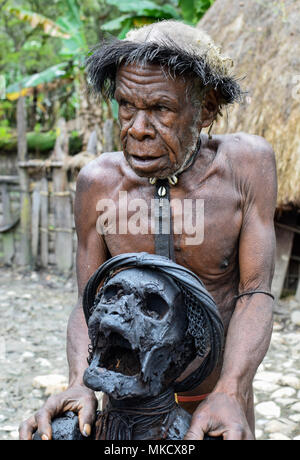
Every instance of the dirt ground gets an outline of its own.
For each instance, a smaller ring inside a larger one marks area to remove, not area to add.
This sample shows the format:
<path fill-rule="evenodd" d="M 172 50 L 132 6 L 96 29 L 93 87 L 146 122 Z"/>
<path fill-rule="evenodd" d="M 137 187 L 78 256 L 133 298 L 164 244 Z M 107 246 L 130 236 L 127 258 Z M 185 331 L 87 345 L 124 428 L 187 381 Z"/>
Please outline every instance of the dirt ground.
<path fill-rule="evenodd" d="M 42 406 L 47 397 L 46 393 L 56 392 L 66 384 L 68 371 L 65 349 L 67 320 L 76 300 L 76 283 L 72 276 L 67 279 L 48 272 L 33 272 L 29 274 L 0 267 L 0 439 L 6 440 L 18 439 L 18 424 Z M 256 425 L 258 439 L 300 439 L 300 319 L 300 305 L 292 299 L 287 299 L 276 306 L 275 324 L 271 347 L 255 378 Z M 45 382 L 37 377 L 44 376 Z"/>

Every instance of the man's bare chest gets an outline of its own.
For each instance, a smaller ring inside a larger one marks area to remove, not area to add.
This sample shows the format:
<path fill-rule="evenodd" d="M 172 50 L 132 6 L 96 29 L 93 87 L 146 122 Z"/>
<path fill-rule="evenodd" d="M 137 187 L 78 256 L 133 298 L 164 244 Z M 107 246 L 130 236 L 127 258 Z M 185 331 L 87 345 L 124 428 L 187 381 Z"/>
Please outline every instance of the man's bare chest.
<path fill-rule="evenodd" d="M 170 205 L 172 216 L 172 229 L 176 261 L 181 264 L 187 266 L 200 276 L 217 276 L 229 271 L 236 263 L 237 248 L 242 219 L 242 215 L 239 197 L 230 181 L 221 181 L 214 177 L 200 186 L 182 190 L 180 187 L 171 188 L 170 199 Z M 112 256 L 127 252 L 155 252 L 155 210 L 154 187 L 148 186 L 125 190 L 120 187 L 113 190 L 109 196 L 99 199 L 97 206 L 98 219 L 97 224 L 97 231 L 103 235 L 108 249 Z"/>

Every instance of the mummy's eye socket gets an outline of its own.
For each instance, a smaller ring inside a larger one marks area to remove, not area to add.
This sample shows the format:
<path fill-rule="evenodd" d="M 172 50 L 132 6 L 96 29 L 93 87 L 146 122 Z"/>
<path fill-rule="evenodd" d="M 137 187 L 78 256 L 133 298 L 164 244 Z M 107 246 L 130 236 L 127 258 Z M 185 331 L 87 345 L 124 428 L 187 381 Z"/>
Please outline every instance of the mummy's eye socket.
<path fill-rule="evenodd" d="M 147 294 L 147 295 L 143 304 L 142 310 L 144 314 L 151 317 L 151 318 L 161 320 L 165 316 L 169 309 L 169 307 L 166 301 L 158 294 L 152 293 Z"/>
<path fill-rule="evenodd" d="M 104 291 L 103 296 L 104 301 L 108 301 L 115 297 L 119 298 L 120 297 L 124 294 L 122 286 L 118 285 L 110 285 L 112 286 L 107 286 Z"/>

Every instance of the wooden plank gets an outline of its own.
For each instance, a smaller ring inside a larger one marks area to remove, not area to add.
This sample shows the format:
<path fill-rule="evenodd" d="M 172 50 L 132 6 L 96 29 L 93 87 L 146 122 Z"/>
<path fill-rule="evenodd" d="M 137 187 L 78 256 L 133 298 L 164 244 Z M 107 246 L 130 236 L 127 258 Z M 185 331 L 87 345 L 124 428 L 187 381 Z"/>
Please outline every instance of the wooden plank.
<path fill-rule="evenodd" d="M 34 190 L 32 194 L 32 211 L 31 232 L 31 236 L 32 258 L 33 266 L 37 265 L 38 252 L 39 242 L 39 226 L 40 220 L 41 198 L 40 192 L 41 186 L 41 182 L 36 182 Z"/>
<path fill-rule="evenodd" d="M 55 229 L 55 253 L 57 268 L 62 272 L 67 272 L 71 270 L 73 263 L 73 241 L 72 218 L 72 212 L 71 197 L 68 188 L 67 174 L 65 168 L 63 168 L 53 170 L 53 185 L 54 207 Z M 66 123 L 64 119 L 60 119 L 58 123 L 58 134 L 54 152 L 54 156 L 56 160 L 64 162 L 64 161 L 68 154 L 68 138 L 67 134 Z"/>
<path fill-rule="evenodd" d="M 20 217 L 15 217 L 10 224 L 2 225 L 0 225 L 0 233 L 5 233 L 14 229 L 15 226 L 19 223 L 20 219 Z"/>
<path fill-rule="evenodd" d="M 284 229 L 289 230 L 295 233 L 296 234 L 300 234 L 300 228 L 296 226 L 293 226 L 284 224 L 277 222 L 276 221 L 276 226 Z"/>
<path fill-rule="evenodd" d="M 88 142 L 87 149 L 88 152 L 96 156 L 97 154 L 97 134 L 95 129 L 91 134 Z"/>
<path fill-rule="evenodd" d="M 21 233 L 20 250 L 20 265 L 25 266 L 31 265 L 31 207 L 29 181 L 29 177 L 27 172 L 25 169 L 19 168 L 20 188 L 21 188 L 20 201 L 20 208 L 21 212 L 20 219 L 20 229 Z M 17 104 L 17 122 L 18 144 L 18 161 L 27 161 L 27 141 L 26 137 L 27 121 L 26 109 L 24 97 L 19 97 Z"/>
<path fill-rule="evenodd" d="M 48 181 L 46 177 L 43 177 L 41 181 L 41 193 L 40 197 L 41 201 L 41 232 L 40 236 L 41 246 L 41 265 L 44 269 L 48 267 L 48 253 L 49 249 L 48 234 L 48 212 L 49 208 L 48 185 Z"/>
<path fill-rule="evenodd" d="M 113 120 L 109 119 L 104 122 L 103 131 L 103 140 L 104 138 L 103 147 L 103 151 L 106 152 L 112 152 L 114 149 L 114 136 L 113 129 L 114 127 Z"/>
<path fill-rule="evenodd" d="M 4 183 L 11 184 L 19 184 L 19 176 L 12 176 L 0 175 L 0 184 Z"/>
<path fill-rule="evenodd" d="M 61 168 L 64 164 L 60 161 L 53 161 L 33 160 L 29 160 L 27 161 L 19 161 L 18 163 L 18 167 L 21 168 L 35 168 L 39 169 L 46 168 Z"/>
<path fill-rule="evenodd" d="M 283 288 L 287 272 L 291 254 L 294 237 L 294 232 L 284 228 L 276 226 L 276 239 L 277 243 L 276 256 L 276 260 L 275 271 L 272 286 L 272 291 L 275 296 L 279 299 L 281 295 Z"/>
<path fill-rule="evenodd" d="M 15 249 L 14 248 L 14 237 L 12 231 L 3 233 L 3 244 L 4 260 L 4 264 L 11 265 L 13 261 Z M 1 184 L 1 190 L 3 209 L 3 213 L 4 225 L 8 226 L 12 224 L 12 219 L 10 201 L 9 193 L 8 189 L 7 184 Z"/>
<path fill-rule="evenodd" d="M 299 262 L 298 271 L 298 283 L 297 287 L 296 296 L 295 295 L 296 300 L 300 302 L 300 264 Z"/>

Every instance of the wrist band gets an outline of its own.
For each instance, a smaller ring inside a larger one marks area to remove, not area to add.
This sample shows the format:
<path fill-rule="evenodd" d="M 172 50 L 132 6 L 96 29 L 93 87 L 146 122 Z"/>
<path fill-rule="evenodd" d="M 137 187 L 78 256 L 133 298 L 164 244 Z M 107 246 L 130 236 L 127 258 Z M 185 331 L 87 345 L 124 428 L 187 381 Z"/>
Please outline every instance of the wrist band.
<path fill-rule="evenodd" d="M 260 290 L 256 290 L 254 291 L 248 291 L 240 294 L 234 297 L 237 300 L 242 297 L 247 295 L 251 295 L 259 293 L 264 294 L 270 297 L 274 300 L 275 300 L 275 296 L 271 293 L 267 291 Z"/>

